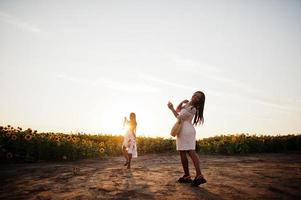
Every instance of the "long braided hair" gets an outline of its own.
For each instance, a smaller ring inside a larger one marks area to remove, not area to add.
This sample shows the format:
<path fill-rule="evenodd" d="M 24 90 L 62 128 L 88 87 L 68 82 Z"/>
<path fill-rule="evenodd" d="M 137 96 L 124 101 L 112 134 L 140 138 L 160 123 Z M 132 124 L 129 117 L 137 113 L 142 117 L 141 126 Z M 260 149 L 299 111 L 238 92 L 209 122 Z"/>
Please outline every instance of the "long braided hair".
<path fill-rule="evenodd" d="M 201 97 L 197 103 L 196 101 L 196 105 L 194 105 L 196 109 L 196 113 L 194 117 L 193 124 L 194 125 L 199 125 L 204 123 L 204 119 L 203 115 L 205 100 L 205 94 L 203 92 L 199 91 L 198 91 L 194 94 L 200 94 Z"/>

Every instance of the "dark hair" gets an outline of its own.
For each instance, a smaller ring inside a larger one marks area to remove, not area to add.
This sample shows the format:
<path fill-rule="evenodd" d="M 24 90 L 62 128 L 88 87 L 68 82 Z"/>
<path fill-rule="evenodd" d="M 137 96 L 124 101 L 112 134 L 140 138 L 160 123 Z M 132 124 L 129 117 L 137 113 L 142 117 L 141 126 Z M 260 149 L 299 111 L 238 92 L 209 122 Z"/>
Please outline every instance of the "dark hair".
<path fill-rule="evenodd" d="M 203 92 L 199 91 L 197 91 L 196 93 L 195 91 L 195 95 L 197 93 L 201 95 L 201 99 L 197 102 L 195 106 L 196 110 L 196 113 L 194 117 L 193 124 L 194 125 L 199 125 L 204 123 L 204 119 L 203 115 L 205 100 L 205 94 Z"/>
<path fill-rule="evenodd" d="M 133 112 L 131 112 L 130 115 L 130 121 L 129 126 L 130 124 L 130 131 L 131 129 L 134 133 L 135 132 L 137 125 L 136 118 L 136 114 Z"/>

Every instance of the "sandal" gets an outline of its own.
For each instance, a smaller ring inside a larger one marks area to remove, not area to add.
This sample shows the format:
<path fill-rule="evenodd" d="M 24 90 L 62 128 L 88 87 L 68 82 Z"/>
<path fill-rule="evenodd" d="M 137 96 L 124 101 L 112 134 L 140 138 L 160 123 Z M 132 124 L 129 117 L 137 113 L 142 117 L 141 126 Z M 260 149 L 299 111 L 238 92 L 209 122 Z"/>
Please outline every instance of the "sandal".
<path fill-rule="evenodd" d="M 178 179 L 179 184 L 180 183 L 192 183 L 192 180 L 190 176 L 189 175 L 185 175 L 181 177 Z"/>
<path fill-rule="evenodd" d="M 198 175 L 200 176 L 195 177 L 195 179 L 193 180 L 191 185 L 194 186 L 200 186 L 198 185 L 203 184 L 207 182 L 205 178 L 204 179 L 203 175 Z"/>

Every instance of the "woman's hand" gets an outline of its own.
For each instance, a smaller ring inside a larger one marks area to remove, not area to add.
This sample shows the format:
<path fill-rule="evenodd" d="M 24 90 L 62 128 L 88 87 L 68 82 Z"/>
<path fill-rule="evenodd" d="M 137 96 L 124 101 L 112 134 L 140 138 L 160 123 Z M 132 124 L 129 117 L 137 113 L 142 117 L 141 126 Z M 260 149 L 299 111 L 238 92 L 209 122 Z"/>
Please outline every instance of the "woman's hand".
<path fill-rule="evenodd" d="M 171 109 L 172 111 L 173 107 L 173 104 L 169 101 L 167 105 L 169 109 Z"/>
<path fill-rule="evenodd" d="M 179 116 L 178 115 L 178 114 L 175 110 L 172 103 L 169 101 L 167 105 L 170 110 L 171 110 L 175 117 Z"/>

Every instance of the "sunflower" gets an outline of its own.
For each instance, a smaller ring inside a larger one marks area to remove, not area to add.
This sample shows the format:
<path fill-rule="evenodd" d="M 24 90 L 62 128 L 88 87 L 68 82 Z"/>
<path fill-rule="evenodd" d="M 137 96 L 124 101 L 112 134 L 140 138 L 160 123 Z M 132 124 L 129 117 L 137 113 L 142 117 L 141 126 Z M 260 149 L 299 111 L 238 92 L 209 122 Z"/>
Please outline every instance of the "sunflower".
<path fill-rule="evenodd" d="M 12 140 L 17 140 L 17 137 L 14 133 L 11 137 Z"/>
<path fill-rule="evenodd" d="M 100 153 L 104 153 L 105 151 L 105 149 L 104 148 L 100 148 L 99 151 Z"/>
<path fill-rule="evenodd" d="M 105 145 L 105 143 L 104 142 L 100 142 L 99 146 L 102 147 L 106 146 Z"/>
<path fill-rule="evenodd" d="M 13 156 L 14 155 L 10 152 L 9 151 L 6 155 L 7 159 L 11 159 Z"/>
<path fill-rule="evenodd" d="M 75 143 L 79 140 L 75 137 L 72 137 L 72 142 Z"/>
<path fill-rule="evenodd" d="M 68 137 L 66 138 L 69 143 L 72 139 L 72 136 L 68 135 L 70 136 L 66 136 Z"/>
<path fill-rule="evenodd" d="M 55 139 L 57 142 L 60 142 L 60 136 L 56 136 Z"/>
<path fill-rule="evenodd" d="M 6 131 L 6 136 L 9 137 L 11 136 L 11 132 L 9 130 L 7 133 Z"/>
<path fill-rule="evenodd" d="M 25 140 L 30 141 L 32 139 L 32 135 L 28 134 L 25 135 Z"/>
<path fill-rule="evenodd" d="M 26 131 L 29 133 L 32 133 L 32 129 L 28 128 Z"/>

